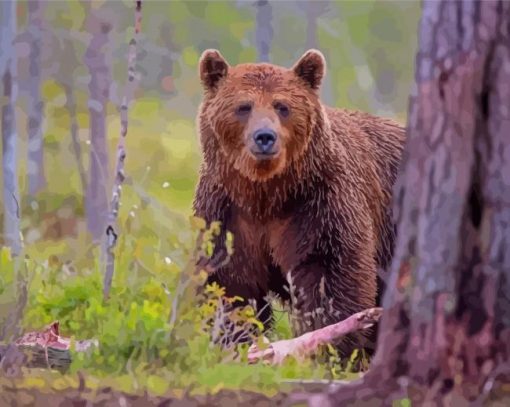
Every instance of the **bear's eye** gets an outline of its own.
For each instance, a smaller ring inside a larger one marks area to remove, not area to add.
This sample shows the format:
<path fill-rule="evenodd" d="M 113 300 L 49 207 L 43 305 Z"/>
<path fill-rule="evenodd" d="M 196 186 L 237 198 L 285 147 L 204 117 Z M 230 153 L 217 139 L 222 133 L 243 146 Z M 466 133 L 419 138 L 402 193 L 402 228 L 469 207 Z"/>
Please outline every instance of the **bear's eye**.
<path fill-rule="evenodd" d="M 274 105 L 275 110 L 283 117 L 285 118 L 289 116 L 290 112 L 289 107 L 286 105 L 280 102 L 276 102 Z"/>
<path fill-rule="evenodd" d="M 251 104 L 248 103 L 244 103 L 237 107 L 236 111 L 236 115 L 237 114 L 241 116 L 249 114 L 251 112 L 252 108 Z"/>

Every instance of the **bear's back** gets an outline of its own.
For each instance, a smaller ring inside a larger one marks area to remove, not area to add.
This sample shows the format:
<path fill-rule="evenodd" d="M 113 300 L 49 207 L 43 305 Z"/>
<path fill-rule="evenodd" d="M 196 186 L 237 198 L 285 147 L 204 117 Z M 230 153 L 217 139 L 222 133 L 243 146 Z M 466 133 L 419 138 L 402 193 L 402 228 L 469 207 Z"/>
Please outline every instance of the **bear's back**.
<path fill-rule="evenodd" d="M 374 164 L 381 182 L 384 189 L 391 188 L 394 183 L 400 161 L 405 140 L 405 128 L 393 120 L 376 116 L 363 112 L 336 108 L 326 107 L 326 113 L 331 125 L 334 141 L 343 145 L 345 149 L 358 159 L 362 157 L 370 158 L 370 160 L 360 164 Z"/>
<path fill-rule="evenodd" d="M 395 232 L 391 212 L 393 186 L 397 175 L 405 140 L 405 128 L 393 120 L 372 115 L 364 112 L 327 107 L 325 111 L 331 126 L 332 143 L 341 145 L 343 150 L 349 158 L 348 169 L 351 177 L 355 178 L 359 183 L 358 187 L 365 191 L 367 200 L 372 209 L 373 217 L 375 221 L 378 238 L 377 260 L 379 267 L 385 269 L 392 255 Z"/>

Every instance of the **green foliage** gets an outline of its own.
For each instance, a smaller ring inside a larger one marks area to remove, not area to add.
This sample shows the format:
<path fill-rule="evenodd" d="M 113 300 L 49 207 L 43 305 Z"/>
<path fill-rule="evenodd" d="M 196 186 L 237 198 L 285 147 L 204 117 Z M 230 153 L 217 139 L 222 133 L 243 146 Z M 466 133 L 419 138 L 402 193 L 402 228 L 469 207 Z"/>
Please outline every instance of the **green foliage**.
<path fill-rule="evenodd" d="M 40 329 L 54 320 L 60 320 L 62 334 L 80 339 L 97 338 L 100 346 L 89 353 L 74 353 L 71 371 L 65 375 L 34 371 L 25 379 L 28 386 L 77 387 L 76 371 L 86 372 L 87 386 L 111 385 L 130 392 L 144 388 L 156 393 L 201 390 L 216 391 L 223 387 L 272 391 L 286 379 L 355 378 L 340 367 L 338 355 L 331 349 L 323 363 L 290 360 L 279 367 L 246 364 L 246 345 L 237 350 L 223 349 L 211 340 L 211 328 L 220 310 L 236 299 L 223 300 L 221 287 L 213 286 L 200 291 L 205 276 L 190 268 L 195 239 L 200 231 L 204 236 L 200 249 L 209 256 L 213 250 L 212 238 L 219 235 L 219 224 L 206 229 L 203 220 L 190 218 L 191 205 L 200 165 L 200 150 L 194 121 L 202 90 L 197 74 L 198 57 L 205 48 L 217 47 L 232 64 L 256 60 L 254 6 L 249 2 L 173 1 L 169 2 L 149 2 L 144 6 L 138 70 L 142 76 L 130 111 L 126 144 L 126 174 L 119 216 L 119 240 L 116 250 L 116 267 L 110 301 L 103 303 L 100 250 L 87 238 L 82 188 L 70 137 L 71 117 L 62 82 L 71 84 L 77 108 L 78 137 L 86 170 L 91 156 L 88 108 L 88 73 L 83 64 L 83 54 L 88 44 L 87 24 L 88 6 L 82 2 L 48 2 L 43 9 L 48 28 L 43 44 L 44 158 L 48 187 L 35 197 L 28 197 L 26 179 L 27 119 L 23 102 L 19 110 L 19 139 L 22 228 L 25 241 L 26 268 L 18 268 L 5 247 L 0 250 L 0 325 L 4 323 L 18 299 L 20 273 L 28 273 L 29 294 L 23 322 L 24 330 Z M 328 104 L 377 112 L 381 108 L 403 119 L 412 75 L 411 62 L 416 43 L 417 2 L 369 2 L 330 2 L 324 15 L 317 22 L 317 45 L 326 55 L 328 67 L 322 94 Z M 289 2 L 273 2 L 273 31 L 271 61 L 290 67 L 305 50 L 306 17 L 301 6 Z M 131 1 L 115 2 L 95 1 L 92 10 L 116 15 L 107 50 L 118 94 L 126 80 L 126 45 L 132 34 L 133 12 Z M 107 128 L 109 155 L 113 161 L 121 125 L 115 101 L 107 107 Z M 291 337 L 287 313 L 275 304 L 275 328 L 267 334 L 273 340 Z M 238 330 L 251 325 L 254 336 L 261 328 L 253 310 L 247 306 L 231 316 Z M 20 30 L 25 29 L 26 3 L 19 3 Z M 228 253 L 232 255 L 235 236 L 226 234 Z M 170 79 L 172 92 L 164 90 L 162 75 Z M 215 333 L 217 340 L 225 333 L 220 330 Z M 349 365 L 357 363 L 355 354 Z"/>
<path fill-rule="evenodd" d="M 55 320 L 60 320 L 61 334 L 78 340 L 96 338 L 100 346 L 84 353 L 74 351 L 72 369 L 65 375 L 71 382 L 63 381 L 47 372 L 32 372 L 32 378 L 41 377 L 53 386 L 69 386 L 78 371 L 86 372 L 88 386 L 93 384 L 96 377 L 100 384 L 108 383 L 122 390 L 133 391 L 141 386 L 155 393 L 164 393 L 170 390 L 185 389 L 201 392 L 218 390 L 222 388 L 245 389 L 269 392 L 276 390 L 281 380 L 301 378 L 345 378 L 346 376 L 332 371 L 330 366 L 311 361 L 301 362 L 290 360 L 278 367 L 263 365 L 247 365 L 247 345 L 220 347 L 221 338 L 229 333 L 223 329 L 214 328 L 221 310 L 225 310 L 239 298 L 224 299 L 224 288 L 214 285 L 202 289 L 206 275 L 203 271 L 197 272 L 191 266 L 190 255 L 198 234 L 202 235 L 204 253 L 211 253 L 211 240 L 219 234 L 219 224 L 214 223 L 207 229 L 203 220 L 192 217 L 175 245 L 164 241 L 156 234 L 145 234 L 151 208 L 145 208 L 125 218 L 122 228 L 126 233 L 121 236 L 116 252 L 118 262 L 110 299 L 104 303 L 102 296 L 102 277 L 100 270 L 99 250 L 95 248 L 88 252 L 87 259 L 65 260 L 70 244 L 50 245 L 45 256 L 41 255 L 41 245 L 37 246 L 38 257 L 29 255 L 34 246 L 27 250 L 27 278 L 29 283 L 29 296 L 23 322 L 24 331 L 40 329 Z M 0 300 L 2 304 L 12 305 L 16 300 L 14 263 L 7 248 L 0 251 L 0 264 L 2 272 Z M 232 313 L 230 319 L 238 330 L 251 328 L 253 341 L 263 328 L 251 307 L 247 306 Z M 280 315 L 271 339 L 281 339 L 291 335 L 285 315 Z M 165 259 L 155 255 L 153 247 L 175 248 Z M 231 254 L 233 237 L 228 234 L 226 240 Z"/>
<path fill-rule="evenodd" d="M 401 399 L 393 401 L 392 406 L 395 407 L 411 407 L 412 404 L 410 399 L 408 398 L 404 398 L 402 399 Z"/>
<path fill-rule="evenodd" d="M 2 272 L 0 275 L 0 294 L 3 294 L 7 289 L 13 285 L 14 273 L 14 264 L 11 255 L 10 250 L 6 247 L 2 247 L 0 250 L 0 269 Z"/>

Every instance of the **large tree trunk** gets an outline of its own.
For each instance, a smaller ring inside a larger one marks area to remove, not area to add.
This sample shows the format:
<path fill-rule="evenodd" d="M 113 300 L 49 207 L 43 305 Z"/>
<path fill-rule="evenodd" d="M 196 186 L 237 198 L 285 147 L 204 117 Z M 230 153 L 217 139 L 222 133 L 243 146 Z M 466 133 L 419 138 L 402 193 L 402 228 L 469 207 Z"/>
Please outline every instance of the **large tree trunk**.
<path fill-rule="evenodd" d="M 345 386 L 321 399 L 321 403 L 339 405 L 362 398 L 383 399 L 409 397 L 420 405 L 427 401 L 437 404 L 462 405 L 467 400 L 482 403 L 498 381 L 510 380 L 510 85 L 510 1 L 473 2 L 428 1 L 423 4 L 416 72 L 416 86 L 410 101 L 408 140 L 400 176 L 395 191 L 398 236 L 388 289 L 383 304 L 385 311 L 381 324 L 378 348 L 371 369 L 361 381 Z"/>
<path fill-rule="evenodd" d="M 27 164 L 28 186 L 29 195 L 34 195 L 47 185 L 44 171 L 43 138 L 42 123 L 43 125 L 43 103 L 40 90 L 41 84 L 41 60 L 42 26 L 43 22 L 42 17 L 43 4 L 38 0 L 29 0 L 28 5 L 29 16 L 28 23 L 28 29 L 30 49 L 29 60 L 29 81 L 28 86 L 29 92 L 28 115 L 28 160 Z"/>
<path fill-rule="evenodd" d="M 16 17 L 16 1 L 6 1 L 1 3 L 0 38 L 0 72 L 3 89 L 3 96 L 1 118 L 2 144 L 3 196 L 4 210 L 3 214 L 4 220 L 4 239 L 5 245 L 10 247 L 14 255 L 21 252 L 20 228 L 20 213 L 17 170 L 17 145 L 16 118 L 17 84 L 16 80 L 17 66 L 17 61 L 14 43 L 17 28 Z"/>
<path fill-rule="evenodd" d="M 89 91 L 90 97 L 89 101 L 90 133 L 90 169 L 85 202 L 87 222 L 87 226 L 95 242 L 99 241 L 105 229 L 108 211 L 107 190 L 109 182 L 108 150 L 106 132 L 106 113 L 111 77 L 110 68 L 106 59 L 107 47 L 109 39 L 108 35 L 111 29 L 110 23 L 102 20 L 93 12 L 89 17 L 88 24 L 89 32 L 93 35 L 85 55 L 85 62 L 90 74 Z"/>
<path fill-rule="evenodd" d="M 489 374 L 502 362 L 509 362 L 510 352 L 510 138 L 510 3 L 505 1 L 469 2 L 424 2 L 416 74 L 416 90 L 410 101 L 409 138 L 403 165 L 404 171 L 396 191 L 397 213 L 399 237 L 392 269 L 392 289 L 384 296 L 387 318 L 383 326 L 376 366 L 401 366 L 399 375 L 409 375 L 413 380 L 426 386 L 437 386 L 436 393 L 457 385 L 469 399 L 477 394 Z M 398 345 L 405 346 L 405 353 Z"/>
<path fill-rule="evenodd" d="M 257 0 L 256 5 L 256 27 L 255 38 L 257 53 L 257 60 L 260 62 L 269 62 L 269 57 L 273 35 L 272 20 L 272 8 L 268 0 Z"/>

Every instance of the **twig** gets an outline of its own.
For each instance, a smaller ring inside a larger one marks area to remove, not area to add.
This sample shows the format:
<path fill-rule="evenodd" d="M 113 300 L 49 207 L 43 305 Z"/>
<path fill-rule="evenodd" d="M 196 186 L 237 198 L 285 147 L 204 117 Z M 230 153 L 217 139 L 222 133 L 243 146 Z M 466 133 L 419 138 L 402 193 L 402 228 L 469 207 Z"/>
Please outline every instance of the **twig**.
<path fill-rule="evenodd" d="M 126 155 L 125 143 L 128 127 L 128 107 L 133 95 L 136 83 L 135 69 L 137 40 L 141 29 L 142 7 L 142 0 L 136 0 L 135 23 L 135 30 L 134 35 L 129 44 L 128 63 L 128 82 L 126 88 L 126 93 L 122 101 L 120 109 L 121 121 L 121 132 L 117 147 L 116 175 L 115 177 L 106 232 L 104 246 L 106 257 L 106 269 L 104 275 L 103 296 L 105 301 L 108 299 L 111 287 L 114 272 L 115 262 L 114 248 L 117 242 L 117 234 L 115 231 L 115 227 L 119 209 L 122 186 L 124 179 L 124 163 Z"/>
<path fill-rule="evenodd" d="M 375 324 L 379 320 L 382 315 L 382 308 L 371 308 L 355 314 L 342 321 L 308 333 L 293 339 L 279 341 L 269 344 L 268 349 L 259 350 L 256 342 L 251 346 L 248 352 L 248 359 L 249 363 L 254 363 L 260 360 L 268 361 L 274 364 L 281 364 L 286 357 L 291 356 L 298 358 L 302 358 L 315 352 L 319 346 L 330 343 L 336 339 L 351 333 L 369 328 Z"/>
<path fill-rule="evenodd" d="M 17 198 L 15 194 L 13 193 L 11 193 L 13 199 L 16 205 L 16 218 L 19 219 L 20 219 L 20 206 Z"/>
<path fill-rule="evenodd" d="M 172 302 L 171 310 L 168 322 L 171 327 L 175 327 L 174 326 L 177 320 L 179 300 L 180 300 L 186 289 L 191 282 L 191 278 L 185 275 L 185 270 L 189 270 L 189 267 L 187 267 L 182 271 Z"/>

